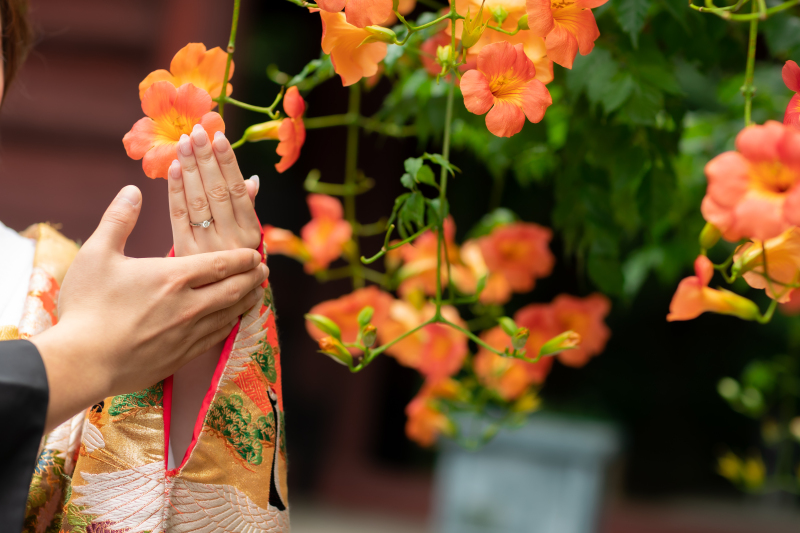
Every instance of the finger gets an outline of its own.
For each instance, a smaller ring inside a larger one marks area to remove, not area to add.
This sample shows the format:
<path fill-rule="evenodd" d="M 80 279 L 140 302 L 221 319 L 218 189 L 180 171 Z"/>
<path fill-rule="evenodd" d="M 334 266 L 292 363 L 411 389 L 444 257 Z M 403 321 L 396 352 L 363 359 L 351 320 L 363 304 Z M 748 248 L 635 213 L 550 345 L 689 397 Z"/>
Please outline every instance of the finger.
<path fill-rule="evenodd" d="M 197 320 L 201 319 L 209 314 L 232 305 L 242 298 L 250 291 L 260 286 L 267 277 L 268 271 L 265 265 L 261 264 L 257 267 L 249 271 L 229 277 L 223 280 L 194 290 L 192 296 L 199 310 Z"/>
<path fill-rule="evenodd" d="M 194 236 L 190 225 L 181 167 L 178 161 L 174 160 L 170 166 L 168 172 L 168 195 L 169 201 L 170 217 L 172 228 L 174 246 L 177 254 L 179 249 L 183 252 L 187 251 L 194 242 Z"/>
<path fill-rule="evenodd" d="M 106 210 L 96 230 L 88 240 L 85 246 L 93 246 L 98 245 L 103 246 L 120 254 L 124 254 L 124 248 L 128 237 L 136 224 L 141 209 L 142 197 L 140 190 L 136 186 L 128 185 L 121 190 Z"/>
<path fill-rule="evenodd" d="M 263 297 L 263 289 L 259 288 L 251 291 L 243 298 L 233 305 L 210 314 L 201 319 L 192 329 L 193 334 L 199 339 L 215 331 L 224 327 L 229 323 L 236 320 L 255 306 Z"/>
<path fill-rule="evenodd" d="M 255 250 L 243 249 L 232 250 L 199 254 L 188 257 L 173 259 L 173 268 L 178 272 L 182 272 L 189 288 L 199 288 L 226 279 L 226 278 L 254 270 L 261 261 L 261 256 Z M 247 291 L 243 291 L 239 296 L 243 296 Z"/>
<path fill-rule="evenodd" d="M 178 144 L 178 159 L 180 163 L 183 175 L 184 188 L 190 223 L 199 223 L 211 219 L 212 215 L 202 182 L 195 156 L 193 152 L 191 140 L 188 135 L 182 134 Z M 213 228 L 192 227 L 195 240 L 199 243 L 211 233 L 216 232 Z"/>
<path fill-rule="evenodd" d="M 238 319 L 228 323 L 223 327 L 201 338 L 197 341 L 189 348 L 176 368 L 179 368 L 194 359 L 201 354 L 206 352 L 212 347 L 225 340 L 228 336 L 238 321 Z"/>
<path fill-rule="evenodd" d="M 232 236 L 238 233 L 238 226 L 234 214 L 227 182 L 222 173 L 207 133 L 201 124 L 196 124 L 193 129 L 191 136 L 193 150 L 199 170 L 206 196 L 209 202 L 211 214 L 214 218 L 217 233 L 224 236 Z"/>
<path fill-rule="evenodd" d="M 259 225 L 254 209 L 254 203 L 249 194 L 234 153 L 227 138 L 221 132 L 217 132 L 214 139 L 213 146 L 222 174 L 228 185 L 235 218 L 240 228 L 248 228 Z"/>
<path fill-rule="evenodd" d="M 258 193 L 260 186 L 260 179 L 257 175 L 253 175 L 253 176 L 244 182 L 247 187 L 248 195 L 254 206 L 255 203 L 255 198 Z"/>

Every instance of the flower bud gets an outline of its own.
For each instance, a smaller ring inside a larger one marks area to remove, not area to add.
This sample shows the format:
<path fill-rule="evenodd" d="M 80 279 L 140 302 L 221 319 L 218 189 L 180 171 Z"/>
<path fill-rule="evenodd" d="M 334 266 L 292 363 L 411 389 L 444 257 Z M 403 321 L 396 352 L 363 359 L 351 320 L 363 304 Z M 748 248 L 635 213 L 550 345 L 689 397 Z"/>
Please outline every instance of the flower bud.
<path fill-rule="evenodd" d="M 721 232 L 717 227 L 710 223 L 707 222 L 700 234 L 699 239 L 700 246 L 703 250 L 707 250 L 713 247 L 719 240 L 721 236 Z"/>
<path fill-rule="evenodd" d="M 381 42 L 389 44 L 396 44 L 396 35 L 393 30 L 379 26 L 368 26 L 364 28 L 370 35 L 362 41 L 360 45 L 377 42 Z"/>
<path fill-rule="evenodd" d="M 509 337 L 513 337 L 518 330 L 519 329 L 514 320 L 509 317 L 504 317 L 497 318 L 497 321 L 503 330 Z"/>
<path fill-rule="evenodd" d="M 483 4 L 474 18 L 471 18 L 469 10 L 463 24 L 463 29 L 461 37 L 462 46 L 466 49 L 475 45 L 481 37 L 489 22 L 482 23 L 483 15 Z"/>
<path fill-rule="evenodd" d="M 502 25 L 508 16 L 508 11 L 501 5 L 500 5 L 490 8 L 492 17 L 498 24 Z"/>
<path fill-rule="evenodd" d="M 517 26 L 519 30 L 528 30 L 529 28 L 528 20 L 528 16 L 526 12 L 518 21 Z"/>
<path fill-rule="evenodd" d="M 516 402 L 512 405 L 511 410 L 518 413 L 530 413 L 538 410 L 541 404 L 541 400 L 534 390 L 529 390 L 518 398 Z"/>
<path fill-rule="evenodd" d="M 445 66 L 450 64 L 454 62 L 455 58 L 452 46 L 450 44 L 445 46 L 438 46 L 437 49 L 436 60 L 438 64 Z"/>
<path fill-rule="evenodd" d="M 744 320 L 755 320 L 761 315 L 758 306 L 752 301 L 742 296 L 725 289 L 720 289 L 716 291 L 710 292 L 705 297 L 715 305 L 710 309 L 714 312 L 721 314 L 726 314 L 739 317 Z"/>
<path fill-rule="evenodd" d="M 578 348 L 581 340 L 580 334 L 570 330 L 562 333 L 552 338 L 544 344 L 540 350 L 539 355 L 543 357 L 552 356 L 566 350 Z"/>
<path fill-rule="evenodd" d="M 339 340 L 329 336 L 319 340 L 319 344 L 320 352 L 330 357 L 337 362 L 349 367 L 352 366 L 353 360 L 352 356 L 344 345 Z"/>
<path fill-rule="evenodd" d="M 517 329 L 517 330 L 511 338 L 513 346 L 515 350 L 523 350 L 527 342 L 529 336 L 529 332 L 528 328 L 521 327 Z"/>
<path fill-rule="evenodd" d="M 370 306 L 366 306 L 358 313 L 357 319 L 359 326 L 364 326 L 369 324 L 374 314 L 374 308 Z"/>
<path fill-rule="evenodd" d="M 246 129 L 244 135 L 244 139 L 249 142 L 254 142 L 264 140 L 279 140 L 278 130 L 283 120 L 273 120 L 268 122 L 252 125 Z"/>
<path fill-rule="evenodd" d="M 311 322 L 314 326 L 326 334 L 333 337 L 338 340 L 341 340 L 341 331 L 338 325 L 333 320 L 323 315 L 307 314 L 303 317 L 308 321 Z"/>
<path fill-rule="evenodd" d="M 377 334 L 377 328 L 372 324 L 367 324 L 361 328 L 361 336 L 362 342 L 364 346 L 369 347 L 373 346 L 376 340 Z"/>

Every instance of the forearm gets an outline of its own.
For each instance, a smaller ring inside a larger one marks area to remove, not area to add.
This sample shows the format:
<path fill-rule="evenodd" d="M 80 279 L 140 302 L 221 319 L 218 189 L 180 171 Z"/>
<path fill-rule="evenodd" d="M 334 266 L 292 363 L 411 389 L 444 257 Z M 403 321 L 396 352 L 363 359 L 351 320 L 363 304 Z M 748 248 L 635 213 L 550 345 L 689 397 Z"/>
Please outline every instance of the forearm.
<path fill-rule="evenodd" d="M 68 419 L 103 399 L 108 394 L 109 380 L 98 365 L 86 364 L 92 359 L 86 355 L 100 349 L 100 346 L 93 346 L 92 339 L 76 328 L 70 329 L 70 324 L 63 322 L 30 339 L 39 351 L 45 367 L 49 389 L 49 399 L 45 427 L 45 434 Z"/>

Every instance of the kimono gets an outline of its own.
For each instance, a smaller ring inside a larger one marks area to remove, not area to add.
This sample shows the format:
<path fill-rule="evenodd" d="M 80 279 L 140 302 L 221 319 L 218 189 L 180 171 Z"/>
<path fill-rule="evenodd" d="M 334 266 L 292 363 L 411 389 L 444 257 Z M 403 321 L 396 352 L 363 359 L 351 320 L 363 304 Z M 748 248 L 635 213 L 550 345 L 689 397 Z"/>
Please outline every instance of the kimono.
<path fill-rule="evenodd" d="M 29 494 L 24 531 L 89 533 L 202 532 L 284 533 L 290 531 L 287 493 L 285 427 L 278 342 L 270 284 L 263 283 L 260 301 L 242 317 L 226 340 L 194 427 L 192 442 L 176 468 L 169 468 L 172 377 L 139 392 L 106 398 L 86 412 L 72 418 L 44 437 Z M 23 317 L 19 335 L 30 332 Z M 55 323 L 55 304 L 51 323 Z M 57 287 L 52 302 L 57 302 Z"/>

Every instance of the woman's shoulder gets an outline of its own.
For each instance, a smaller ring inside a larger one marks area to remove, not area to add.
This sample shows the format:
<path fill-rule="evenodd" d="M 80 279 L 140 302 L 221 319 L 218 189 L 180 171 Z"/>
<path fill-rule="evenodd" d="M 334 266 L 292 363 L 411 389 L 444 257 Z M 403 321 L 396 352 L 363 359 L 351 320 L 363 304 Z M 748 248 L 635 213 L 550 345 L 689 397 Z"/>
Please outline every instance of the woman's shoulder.
<path fill-rule="evenodd" d="M 54 227 L 46 222 L 32 225 L 19 234 L 35 241 L 35 251 L 33 259 L 33 266 L 42 268 L 56 280 L 60 285 L 68 269 L 75 257 L 79 249 L 78 244 L 64 236 Z"/>

